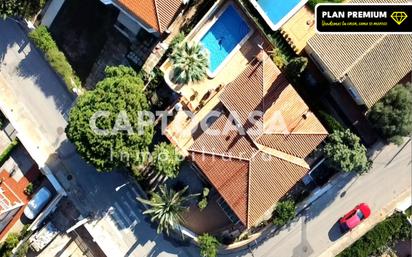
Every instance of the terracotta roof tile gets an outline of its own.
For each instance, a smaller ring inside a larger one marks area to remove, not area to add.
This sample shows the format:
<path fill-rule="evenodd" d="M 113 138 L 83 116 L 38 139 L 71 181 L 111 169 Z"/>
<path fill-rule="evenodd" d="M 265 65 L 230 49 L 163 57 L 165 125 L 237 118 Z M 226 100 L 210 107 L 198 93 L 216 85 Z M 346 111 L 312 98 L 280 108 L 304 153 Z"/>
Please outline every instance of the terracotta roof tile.
<path fill-rule="evenodd" d="M 117 0 L 120 4 L 122 6 L 128 10 L 132 14 L 152 28 L 159 32 L 164 32 L 172 22 L 182 4 L 182 0 Z"/>
<path fill-rule="evenodd" d="M 305 175 L 308 170 L 308 165 L 303 159 L 319 145 L 327 135 L 326 131 L 298 94 L 265 53 L 261 55 L 249 65 L 241 75 L 226 87 L 220 97 L 221 101 L 228 110 L 223 112 L 209 127 L 198 136 L 194 133 L 195 142 L 188 151 L 195 152 L 194 160 L 246 227 L 253 226 L 261 217 Z M 266 114 L 258 121 L 264 123 L 263 127 L 271 133 L 264 133 L 263 129 L 256 135 L 251 135 L 251 130 L 256 128 L 256 124 L 248 123 L 249 112 L 259 109 Z M 283 129 L 277 129 L 266 124 L 277 114 L 285 123 Z M 211 135 L 210 131 L 223 131 L 229 127 L 228 134 L 218 135 Z M 203 152 L 208 154 L 207 160 L 200 160 L 198 155 Z M 230 156 L 234 158 L 230 162 L 223 160 L 220 156 Z M 240 126 L 233 125 L 233 120 L 240 122 Z M 268 151 L 263 146 L 267 146 L 275 151 Z M 262 158 L 269 154 L 271 159 Z M 235 197 L 234 192 L 241 197 Z M 245 207 L 248 213 L 245 217 Z M 247 198 L 242 197 L 246 192 Z"/>
<path fill-rule="evenodd" d="M 248 224 L 255 224 L 262 216 L 266 212 L 272 208 L 287 192 L 291 190 L 294 185 L 307 173 L 308 169 L 291 163 L 287 161 L 271 156 L 269 161 L 261 152 L 250 161 L 249 185 Z"/>
<path fill-rule="evenodd" d="M 201 154 L 193 153 L 192 158 L 224 199 L 226 201 L 242 223 L 247 224 L 247 199 L 248 179 L 249 161 L 233 160 L 230 161 L 223 159 L 219 156 L 214 156 L 206 154 Z"/>
<path fill-rule="evenodd" d="M 240 159 L 250 159 L 255 152 L 259 151 L 249 138 L 239 135 L 236 126 L 232 124 L 233 118 L 229 116 L 225 111 L 209 128 L 209 130 L 204 132 L 196 139 L 194 143 L 188 150 L 195 151 L 205 153 L 211 153 L 233 157 L 236 157 Z M 208 133 L 211 131 L 227 131 L 227 133 L 221 133 L 217 134 L 213 133 Z"/>
<path fill-rule="evenodd" d="M 379 34 L 369 35 L 361 35 L 317 34 L 308 41 L 308 46 L 323 63 L 337 81 L 350 80 L 363 99 L 367 107 L 371 107 L 405 76 L 412 70 L 412 35 Z"/>

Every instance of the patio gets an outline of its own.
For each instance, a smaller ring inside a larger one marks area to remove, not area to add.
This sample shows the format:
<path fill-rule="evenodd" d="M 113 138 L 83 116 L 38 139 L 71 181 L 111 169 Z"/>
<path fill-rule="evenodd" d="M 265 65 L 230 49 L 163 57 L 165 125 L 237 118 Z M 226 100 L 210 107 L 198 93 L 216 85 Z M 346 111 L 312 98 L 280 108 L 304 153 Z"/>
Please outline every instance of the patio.
<path fill-rule="evenodd" d="M 311 37 L 315 35 L 316 31 L 315 26 L 315 18 L 314 14 L 306 4 L 282 26 L 280 30 L 283 36 L 289 44 L 296 54 L 300 54 L 305 47 L 308 41 Z"/>
<path fill-rule="evenodd" d="M 165 134 L 169 139 L 172 142 L 176 145 L 185 153 L 187 148 L 193 143 L 193 137 L 192 132 L 196 127 L 210 112 L 216 108 L 220 102 L 219 97 L 223 90 L 224 86 L 233 81 L 247 66 L 256 56 L 261 50 L 260 45 L 268 46 L 265 40 L 256 30 L 253 34 L 234 54 L 227 63 L 214 78 L 208 78 L 195 84 L 184 85 L 180 88 L 171 88 L 181 94 L 181 102 L 183 109 L 177 112 L 173 120 L 166 129 Z M 167 73 L 171 66 L 169 61 L 162 65 L 161 69 Z M 187 113 L 190 112 L 194 114 L 191 119 Z"/>
<path fill-rule="evenodd" d="M 225 230 L 230 230 L 233 226 L 233 224 L 222 209 L 217 202 L 219 200 L 220 196 L 204 178 L 200 174 L 200 173 L 191 161 L 184 161 L 181 167 L 177 178 L 166 182 L 167 186 L 176 190 L 180 190 L 187 185 L 189 186 L 188 191 L 191 194 L 201 194 L 205 187 L 209 188 L 210 192 L 208 198 L 208 204 L 206 208 L 201 211 L 197 205 L 200 196 L 192 200 L 189 210 L 183 215 L 185 222 L 185 226 L 197 234 L 208 233 L 217 233 Z"/>

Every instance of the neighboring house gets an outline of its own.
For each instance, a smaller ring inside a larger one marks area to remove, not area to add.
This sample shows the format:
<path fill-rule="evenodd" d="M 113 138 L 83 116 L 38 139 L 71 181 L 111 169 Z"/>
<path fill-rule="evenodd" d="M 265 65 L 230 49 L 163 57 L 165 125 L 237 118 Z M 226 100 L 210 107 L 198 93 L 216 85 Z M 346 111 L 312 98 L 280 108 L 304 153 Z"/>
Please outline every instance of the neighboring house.
<path fill-rule="evenodd" d="M 191 158 L 219 193 L 245 227 L 250 228 L 270 216 L 276 203 L 283 197 L 306 175 L 310 168 L 305 158 L 326 138 L 327 132 L 309 108 L 266 53 L 261 52 L 234 81 L 227 85 L 219 97 L 221 103 L 217 108 L 221 114 L 207 129 L 197 136 L 193 144 L 188 149 Z M 250 118 L 251 113 L 262 113 L 260 117 Z M 216 131 L 223 132 L 216 135 Z"/>
<path fill-rule="evenodd" d="M 156 35 L 160 35 L 168 32 L 168 28 L 181 9 L 182 5 L 187 3 L 189 0 L 99 0 L 107 5 L 111 4 L 118 8 L 120 11 L 119 15 L 117 19 L 116 27 L 130 38 L 133 38 L 143 28 L 148 32 Z"/>
<path fill-rule="evenodd" d="M 355 34 L 348 35 L 336 34 L 331 35 L 323 34 L 319 34 L 310 39 L 306 48 L 306 51 L 324 75 L 332 82 L 344 86 L 357 105 L 365 105 L 368 110 L 371 107 L 381 98 L 394 86 L 411 72 L 412 68 L 412 35 L 396 35 L 384 34 L 386 35 L 374 34 L 363 35 Z"/>

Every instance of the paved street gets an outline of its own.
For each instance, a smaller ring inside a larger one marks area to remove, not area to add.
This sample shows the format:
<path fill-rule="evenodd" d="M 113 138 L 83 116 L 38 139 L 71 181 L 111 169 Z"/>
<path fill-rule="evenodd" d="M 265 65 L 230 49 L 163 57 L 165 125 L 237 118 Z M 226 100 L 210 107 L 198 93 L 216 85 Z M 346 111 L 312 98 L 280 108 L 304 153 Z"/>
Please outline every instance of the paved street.
<path fill-rule="evenodd" d="M 248 251 L 243 251 L 223 256 L 251 256 L 258 257 L 277 256 L 286 257 L 291 256 L 295 257 L 316 256 L 335 256 L 336 252 L 326 250 L 334 245 L 344 244 L 358 233 L 365 233 L 368 223 L 364 222 L 352 232 L 340 238 L 339 228 L 335 225 L 339 217 L 340 217 L 358 204 L 364 202 L 368 203 L 372 211 L 372 216 L 368 219 L 378 219 L 380 215 L 380 211 L 389 203 L 399 195 L 410 190 L 412 181 L 411 154 L 411 141 L 403 147 L 397 147 L 392 145 L 386 148 L 376 157 L 372 171 L 357 178 L 349 177 L 342 179 L 341 183 L 331 189 L 303 213 L 300 218 L 275 236 L 268 239 L 252 248 L 253 255 Z"/>
<path fill-rule="evenodd" d="M 136 188 L 129 183 L 116 192 L 115 188 L 126 183 L 127 179 L 121 174 L 116 172 L 100 174 L 92 167 L 86 164 L 76 153 L 73 147 L 66 139 L 64 129 L 67 123 L 63 115 L 68 111 L 74 100 L 56 75 L 49 67 L 37 50 L 31 45 L 22 29 L 15 22 L 0 20 L 0 101 L 3 107 L 7 105 L 9 117 L 18 123 L 17 130 L 20 136 L 31 139 L 37 155 L 44 155 L 36 159 L 48 159 L 47 163 L 63 185 L 70 186 L 69 195 L 76 202 L 83 213 L 88 214 L 91 210 L 97 219 L 91 227 L 97 232 L 104 232 L 105 247 L 115 256 L 197 256 L 198 249 L 192 246 L 188 247 L 180 247 L 174 242 L 167 239 L 162 235 L 158 235 L 148 219 L 142 213 L 141 205 L 135 200 L 137 194 Z M 66 178 L 70 174 L 72 178 Z"/>

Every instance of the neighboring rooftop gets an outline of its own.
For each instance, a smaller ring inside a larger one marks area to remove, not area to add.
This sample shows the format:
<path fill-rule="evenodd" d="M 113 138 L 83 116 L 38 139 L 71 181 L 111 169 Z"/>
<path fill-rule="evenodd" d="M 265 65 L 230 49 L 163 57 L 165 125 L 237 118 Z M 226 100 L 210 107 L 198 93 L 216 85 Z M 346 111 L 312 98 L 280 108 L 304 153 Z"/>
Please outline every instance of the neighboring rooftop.
<path fill-rule="evenodd" d="M 409 73 L 412 71 L 412 35 L 376 34 L 317 34 L 309 40 L 308 45 L 322 61 L 330 73 L 340 82 L 348 78 L 356 88 L 368 108 L 372 106 L 392 88 L 397 83 Z"/>
<path fill-rule="evenodd" d="M 193 159 L 245 226 L 250 227 L 255 224 L 308 172 L 309 166 L 304 159 L 326 138 L 327 132 L 298 94 L 268 56 L 262 52 L 234 81 L 226 86 L 220 97 L 223 104 L 221 107 L 222 115 L 215 120 L 206 131 L 197 137 L 189 150 Z M 248 121 L 248 115 L 255 111 L 259 111 L 264 115 L 255 122 Z M 216 135 L 213 131 L 227 132 Z"/>
<path fill-rule="evenodd" d="M 180 0 L 117 0 L 120 5 L 128 10 L 132 15 L 136 16 L 139 20 L 143 22 L 157 31 L 161 33 L 167 30 L 168 26 L 171 24 L 183 2 Z"/>

